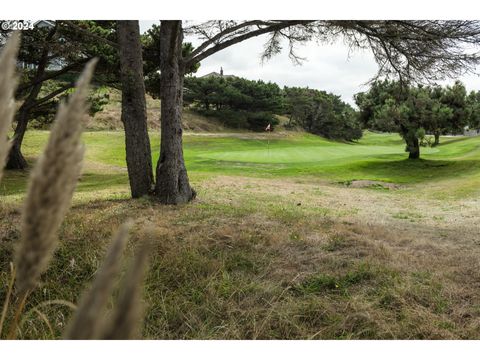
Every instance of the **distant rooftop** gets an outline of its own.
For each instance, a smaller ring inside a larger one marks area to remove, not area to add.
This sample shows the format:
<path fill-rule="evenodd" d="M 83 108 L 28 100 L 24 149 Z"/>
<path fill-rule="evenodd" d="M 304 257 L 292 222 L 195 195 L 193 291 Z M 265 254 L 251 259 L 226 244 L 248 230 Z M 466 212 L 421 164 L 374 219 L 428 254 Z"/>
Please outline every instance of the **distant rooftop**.
<path fill-rule="evenodd" d="M 40 27 L 40 28 L 44 27 L 48 27 L 50 28 L 55 26 L 55 22 L 54 21 L 44 20 L 38 20 L 40 21 L 36 21 L 34 24 L 35 27 Z"/>
<path fill-rule="evenodd" d="M 223 67 L 222 69 L 221 67 L 220 72 L 211 72 L 205 75 L 201 76 L 201 78 L 215 77 L 228 78 L 234 78 L 237 76 L 233 75 L 224 75 L 223 71 Z"/>

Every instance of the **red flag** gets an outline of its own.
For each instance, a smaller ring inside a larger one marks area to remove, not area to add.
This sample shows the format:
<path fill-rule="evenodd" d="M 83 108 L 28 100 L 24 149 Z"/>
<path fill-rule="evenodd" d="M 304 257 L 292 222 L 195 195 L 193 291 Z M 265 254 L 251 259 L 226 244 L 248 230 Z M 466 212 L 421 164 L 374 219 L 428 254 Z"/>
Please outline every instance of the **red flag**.
<path fill-rule="evenodd" d="M 269 123 L 265 129 L 265 131 L 271 131 L 271 124 Z"/>

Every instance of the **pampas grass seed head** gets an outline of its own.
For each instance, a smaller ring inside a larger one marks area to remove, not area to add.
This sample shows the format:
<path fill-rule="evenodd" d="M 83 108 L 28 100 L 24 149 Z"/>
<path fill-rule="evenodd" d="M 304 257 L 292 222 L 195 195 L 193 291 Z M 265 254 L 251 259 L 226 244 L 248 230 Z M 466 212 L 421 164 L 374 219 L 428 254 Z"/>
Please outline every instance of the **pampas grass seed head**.
<path fill-rule="evenodd" d="M 7 134 L 13 120 L 15 109 L 14 92 L 17 84 L 17 80 L 15 75 L 16 63 L 16 58 L 18 51 L 20 40 L 20 35 L 18 32 L 14 32 L 3 48 L 0 55 L 0 182 L 1 182 L 3 171 L 10 149 L 11 143 L 8 139 Z"/>
<path fill-rule="evenodd" d="M 31 173 L 29 185 L 22 215 L 21 228 L 21 239 L 15 254 L 16 277 L 16 288 L 19 293 L 24 293 L 32 290 L 36 286 L 40 276 L 47 267 L 57 243 L 57 232 L 65 214 L 69 207 L 81 171 L 84 148 L 80 141 L 83 120 L 87 111 L 87 98 L 89 85 L 93 72 L 96 60 L 92 60 L 86 66 L 77 83 L 76 92 L 71 96 L 66 104 L 62 103 L 59 108 L 53 125 L 47 145 Z"/>

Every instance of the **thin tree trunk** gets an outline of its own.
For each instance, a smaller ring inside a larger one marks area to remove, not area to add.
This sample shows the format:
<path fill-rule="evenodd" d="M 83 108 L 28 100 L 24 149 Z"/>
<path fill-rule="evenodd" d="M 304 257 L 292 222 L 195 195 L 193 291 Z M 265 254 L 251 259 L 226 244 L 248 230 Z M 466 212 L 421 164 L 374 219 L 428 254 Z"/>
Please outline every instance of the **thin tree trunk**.
<path fill-rule="evenodd" d="M 153 175 L 150 143 L 148 134 L 145 91 L 143 72 L 143 66 L 142 51 L 140 39 L 139 25 L 138 21 L 117 21 L 117 35 L 118 35 L 122 88 L 122 108 L 121 119 L 124 125 L 125 133 L 126 159 L 131 192 L 132 198 L 137 198 L 151 193 L 154 184 Z"/>
<path fill-rule="evenodd" d="M 159 201 L 165 204 L 177 204 L 189 202 L 197 195 L 190 185 L 184 161 L 182 143 L 182 126 L 181 122 L 183 99 L 183 86 L 184 68 L 181 56 L 183 33 L 181 21 L 161 21 L 160 44 L 161 96 L 161 140 L 160 157 L 156 169 L 156 179 L 155 194 Z"/>
<path fill-rule="evenodd" d="M 21 152 L 21 147 L 25 133 L 27 128 L 29 117 L 29 109 L 22 106 L 19 110 L 16 116 L 16 120 L 17 124 L 15 129 L 14 136 L 12 142 L 12 146 L 9 153 L 8 160 L 6 166 L 7 169 L 16 170 L 22 170 L 27 168 L 27 162 Z"/>
<path fill-rule="evenodd" d="M 35 103 L 42 86 L 42 82 L 33 86 L 28 96 L 19 109 L 15 118 L 17 124 L 15 129 L 12 147 L 9 152 L 9 156 L 6 168 L 9 169 L 21 170 L 27 168 L 27 163 L 21 152 L 21 147 L 30 117 L 31 110 Z M 44 71 L 46 66 L 38 69 L 37 76 L 43 76 Z"/>

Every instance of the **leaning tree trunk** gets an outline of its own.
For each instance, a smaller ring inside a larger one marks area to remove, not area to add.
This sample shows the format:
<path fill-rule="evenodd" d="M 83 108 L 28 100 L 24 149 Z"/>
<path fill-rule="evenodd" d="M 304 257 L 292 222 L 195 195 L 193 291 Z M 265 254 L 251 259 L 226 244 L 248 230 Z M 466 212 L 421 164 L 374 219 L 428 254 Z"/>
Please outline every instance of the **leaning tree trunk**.
<path fill-rule="evenodd" d="M 27 162 L 21 152 L 21 147 L 30 117 L 31 110 L 35 103 L 42 86 L 41 83 L 32 87 L 31 91 L 19 109 L 15 118 L 17 124 L 14 133 L 12 146 L 10 150 L 6 167 L 7 169 L 18 170 L 24 170 L 27 166 Z M 37 72 L 37 76 L 42 76 L 45 71 L 41 69 Z"/>
<path fill-rule="evenodd" d="M 121 119 L 124 125 L 125 132 L 126 158 L 131 194 L 134 199 L 151 193 L 154 184 L 153 175 L 150 143 L 148 133 L 143 66 L 142 51 L 140 39 L 139 25 L 138 21 L 117 21 L 117 27 L 122 87 L 122 110 Z"/>
<path fill-rule="evenodd" d="M 181 21 L 162 21 L 160 31 L 160 60 L 161 82 L 160 94 L 161 102 L 161 140 L 160 157 L 157 164 L 155 194 L 159 201 L 165 204 L 176 204 L 185 203 L 195 198 L 195 192 L 190 186 L 183 155 L 182 138 L 182 126 L 181 122 L 183 99 L 183 84 L 184 68 L 181 55 L 183 36 L 182 25 Z"/>
<path fill-rule="evenodd" d="M 32 81 L 33 84 L 27 97 L 19 109 L 15 118 L 17 124 L 15 129 L 12 147 L 11 147 L 6 167 L 8 169 L 15 169 L 19 170 L 27 168 L 27 163 L 21 152 L 21 147 L 30 117 L 30 112 L 34 105 L 42 87 L 42 82 L 38 81 L 44 76 L 49 60 L 50 42 L 55 34 L 57 29 L 56 26 L 50 30 L 45 40 L 45 44 L 42 50 L 42 53 L 37 68 L 34 79 Z"/>
<path fill-rule="evenodd" d="M 28 164 L 21 152 L 21 147 L 25 133 L 27 128 L 29 116 L 29 110 L 20 108 L 16 116 L 16 126 L 12 142 L 12 146 L 9 152 L 8 160 L 6 166 L 7 169 L 16 170 L 22 170 L 26 168 Z"/>

